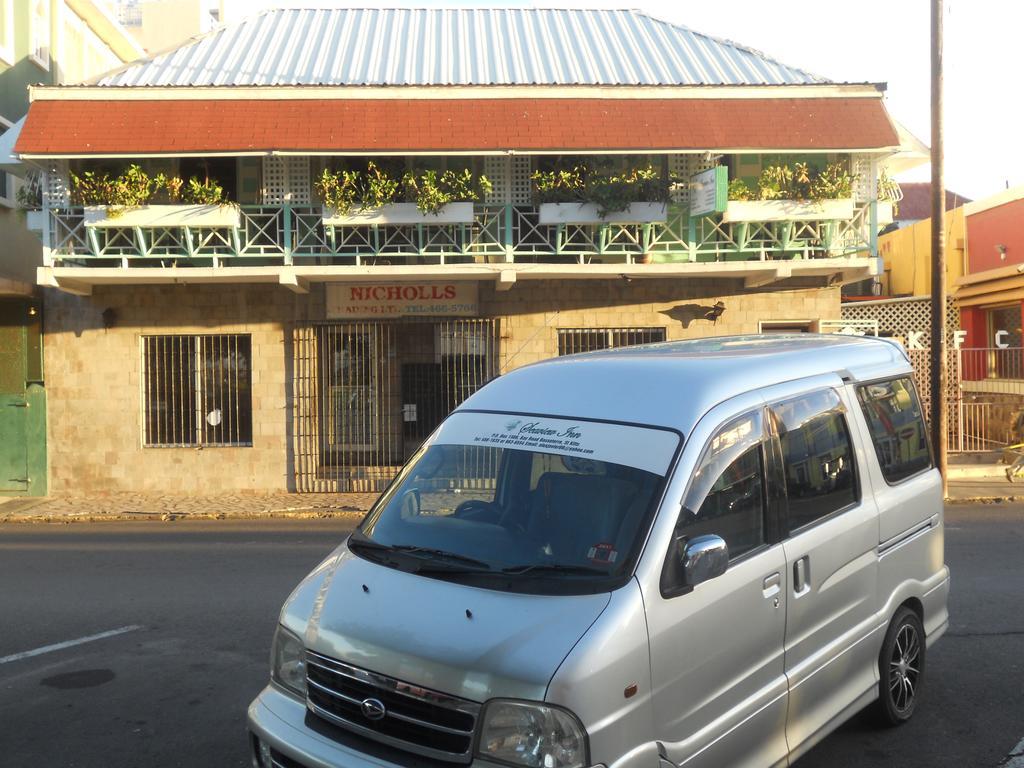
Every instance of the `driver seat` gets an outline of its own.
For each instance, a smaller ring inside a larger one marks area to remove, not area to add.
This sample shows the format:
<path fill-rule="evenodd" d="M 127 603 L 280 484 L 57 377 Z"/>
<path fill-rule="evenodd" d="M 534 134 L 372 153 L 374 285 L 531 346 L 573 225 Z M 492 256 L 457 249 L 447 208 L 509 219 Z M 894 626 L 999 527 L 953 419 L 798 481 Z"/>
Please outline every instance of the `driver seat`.
<path fill-rule="evenodd" d="M 615 545 L 622 522 L 636 492 L 635 484 L 626 480 L 595 475 L 549 472 L 541 476 L 532 497 L 528 533 L 549 548 L 551 554 L 559 563 L 587 564 L 589 551 L 597 544 Z"/>

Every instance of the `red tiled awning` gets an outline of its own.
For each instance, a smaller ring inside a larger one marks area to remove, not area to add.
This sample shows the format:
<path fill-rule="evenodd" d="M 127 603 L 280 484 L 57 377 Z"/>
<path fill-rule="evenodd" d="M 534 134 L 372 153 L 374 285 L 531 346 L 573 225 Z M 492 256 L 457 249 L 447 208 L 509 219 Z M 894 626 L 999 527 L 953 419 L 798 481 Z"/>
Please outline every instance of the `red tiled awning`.
<path fill-rule="evenodd" d="M 15 150 L 29 156 L 188 154 L 211 152 L 257 153 L 271 151 L 409 152 L 414 153 L 511 150 L 528 151 L 631 151 L 683 149 L 845 150 L 893 147 L 899 140 L 880 98 L 810 97 L 805 98 L 656 99 L 530 98 L 490 99 L 353 99 L 37 100 L 31 106 Z"/>

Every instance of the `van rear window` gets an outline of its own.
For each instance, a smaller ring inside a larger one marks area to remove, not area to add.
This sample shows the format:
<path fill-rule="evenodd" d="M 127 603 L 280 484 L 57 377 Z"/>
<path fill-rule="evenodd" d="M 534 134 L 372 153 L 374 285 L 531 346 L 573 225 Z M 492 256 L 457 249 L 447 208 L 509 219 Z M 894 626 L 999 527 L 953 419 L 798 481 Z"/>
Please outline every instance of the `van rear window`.
<path fill-rule="evenodd" d="M 921 406 L 913 383 L 909 377 L 877 382 L 857 387 L 858 398 L 871 434 L 872 440 L 883 476 L 888 483 L 897 482 L 930 467 L 932 463 L 926 427 Z"/>

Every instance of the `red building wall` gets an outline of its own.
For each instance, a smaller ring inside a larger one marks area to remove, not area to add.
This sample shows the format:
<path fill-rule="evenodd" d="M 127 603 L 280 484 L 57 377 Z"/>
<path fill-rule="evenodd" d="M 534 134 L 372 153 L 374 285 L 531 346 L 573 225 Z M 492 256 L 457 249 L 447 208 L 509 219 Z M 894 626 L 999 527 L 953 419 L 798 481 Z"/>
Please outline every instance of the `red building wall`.
<path fill-rule="evenodd" d="M 1019 199 L 996 207 L 968 215 L 966 221 L 969 272 L 974 273 L 1011 265 L 1024 263 L 1024 199 Z M 1005 258 L 1001 256 L 999 245 L 1006 246 Z"/>

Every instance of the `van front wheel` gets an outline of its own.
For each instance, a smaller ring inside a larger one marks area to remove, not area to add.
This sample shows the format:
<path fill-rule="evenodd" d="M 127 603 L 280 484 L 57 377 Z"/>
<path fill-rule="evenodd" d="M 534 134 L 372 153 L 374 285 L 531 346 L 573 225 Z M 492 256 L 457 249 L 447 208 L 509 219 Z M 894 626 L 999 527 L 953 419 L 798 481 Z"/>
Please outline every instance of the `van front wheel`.
<path fill-rule="evenodd" d="M 925 637 L 922 623 L 915 612 L 902 606 L 897 612 L 888 629 L 879 659 L 880 672 L 878 713 L 884 723 L 891 726 L 900 725 L 911 718 L 916 706 L 925 668 Z"/>

